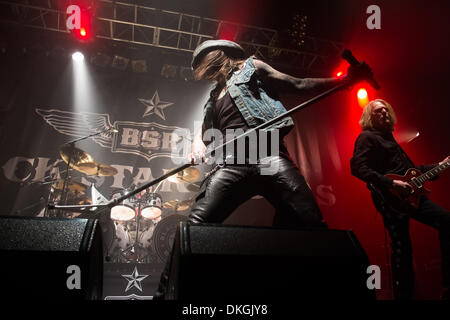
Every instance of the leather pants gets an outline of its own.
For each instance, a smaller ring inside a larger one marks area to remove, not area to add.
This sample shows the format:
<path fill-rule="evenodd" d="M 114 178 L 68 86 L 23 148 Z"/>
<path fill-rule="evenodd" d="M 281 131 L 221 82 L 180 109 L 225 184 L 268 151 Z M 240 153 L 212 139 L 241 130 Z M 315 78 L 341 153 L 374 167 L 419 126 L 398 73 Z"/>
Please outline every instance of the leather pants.
<path fill-rule="evenodd" d="M 267 199 L 276 209 L 276 213 L 273 225 L 277 227 L 300 228 L 316 228 L 327 227 L 313 195 L 304 178 L 288 156 L 282 155 L 260 159 L 257 164 L 237 165 L 226 164 L 220 167 L 205 181 L 203 190 L 198 196 L 189 216 L 189 221 L 193 223 L 221 223 L 241 204 L 255 195 L 260 195 Z M 271 166 L 278 168 L 271 174 L 264 174 L 264 168 Z"/>
<path fill-rule="evenodd" d="M 321 213 L 313 195 L 304 178 L 288 156 L 282 155 L 260 159 L 257 164 L 237 165 L 225 164 L 215 168 L 213 173 L 205 180 L 202 190 L 196 200 L 189 217 L 189 223 L 221 223 L 241 204 L 255 195 L 262 195 L 277 209 L 273 225 L 275 227 L 294 229 L 309 228 L 326 228 L 327 224 L 323 220 Z M 169 272 L 171 261 L 171 255 L 162 273 L 158 289 L 154 296 L 155 301 L 163 299 L 167 291 Z M 263 174 L 263 169 L 270 165 L 274 166 L 279 169 L 271 175 Z"/>

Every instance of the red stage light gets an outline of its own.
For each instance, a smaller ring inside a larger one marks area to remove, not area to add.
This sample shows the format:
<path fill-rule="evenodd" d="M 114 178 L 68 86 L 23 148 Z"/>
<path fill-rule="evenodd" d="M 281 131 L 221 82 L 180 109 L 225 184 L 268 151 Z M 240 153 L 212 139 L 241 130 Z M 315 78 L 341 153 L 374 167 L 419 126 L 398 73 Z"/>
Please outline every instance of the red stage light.
<path fill-rule="evenodd" d="M 362 88 L 360 90 L 359 88 L 357 95 L 358 99 L 363 100 L 361 99 L 366 99 L 368 95 L 366 89 Z"/>
<path fill-rule="evenodd" d="M 343 72 L 341 71 L 337 72 L 336 75 L 337 77 L 341 77 L 343 74 Z"/>
<path fill-rule="evenodd" d="M 66 24 L 69 31 L 79 40 L 86 41 L 90 41 L 92 31 L 91 30 L 92 19 L 93 13 L 91 8 L 84 5 L 78 4 L 73 4 L 67 8 L 67 15 L 68 15 Z"/>
<path fill-rule="evenodd" d="M 361 108 L 365 107 L 369 101 L 367 90 L 364 88 L 360 88 L 357 92 L 357 93 L 358 102 Z"/>

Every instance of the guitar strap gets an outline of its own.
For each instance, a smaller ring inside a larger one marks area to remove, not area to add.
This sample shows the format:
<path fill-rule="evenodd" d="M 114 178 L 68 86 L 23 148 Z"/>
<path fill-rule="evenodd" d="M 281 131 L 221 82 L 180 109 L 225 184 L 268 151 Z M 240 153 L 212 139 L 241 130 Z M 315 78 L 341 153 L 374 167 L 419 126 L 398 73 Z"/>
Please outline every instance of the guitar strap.
<path fill-rule="evenodd" d="M 410 163 L 411 167 L 416 167 L 414 163 L 409 157 L 406 153 L 398 143 L 395 139 L 394 140 L 396 143 L 398 148 L 402 154 Z"/>

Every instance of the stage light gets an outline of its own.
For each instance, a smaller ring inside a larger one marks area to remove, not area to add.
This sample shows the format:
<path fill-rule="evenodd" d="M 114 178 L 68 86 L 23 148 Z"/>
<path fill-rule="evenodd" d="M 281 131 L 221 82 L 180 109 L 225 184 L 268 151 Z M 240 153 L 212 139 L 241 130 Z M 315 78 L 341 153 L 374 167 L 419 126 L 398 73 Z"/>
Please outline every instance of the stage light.
<path fill-rule="evenodd" d="M 336 75 L 337 77 L 341 77 L 343 74 L 343 72 L 341 71 L 337 72 Z"/>
<path fill-rule="evenodd" d="M 80 52 L 76 51 L 78 52 L 73 53 L 72 55 L 72 59 L 76 62 L 82 62 L 84 59 L 84 55 Z"/>
<path fill-rule="evenodd" d="M 178 66 L 174 65 L 164 64 L 162 67 L 161 71 L 161 75 L 167 79 L 172 78 L 172 79 L 176 77 L 178 70 Z"/>
<path fill-rule="evenodd" d="M 362 89 L 359 89 L 357 95 L 358 99 L 362 100 L 367 99 L 367 92 L 364 88 L 360 88 Z"/>
<path fill-rule="evenodd" d="M 75 38 L 82 42 L 86 42 L 91 40 L 92 32 L 92 18 L 94 14 L 92 6 L 87 5 L 78 3 L 79 4 L 72 4 L 67 7 L 67 18 L 66 22 L 67 30 L 73 34 Z"/>
<path fill-rule="evenodd" d="M 367 105 L 369 101 L 368 94 L 367 90 L 364 88 L 359 88 L 357 92 L 358 103 L 361 108 L 363 108 Z"/>
<path fill-rule="evenodd" d="M 130 60 L 130 59 L 116 55 L 115 55 L 112 62 L 112 67 L 122 71 L 126 70 L 127 67 Z"/>
<path fill-rule="evenodd" d="M 85 63 L 84 60 L 92 57 L 90 56 L 83 57 L 83 53 L 79 52 L 76 52 L 72 55 L 73 59 L 71 64 L 72 68 L 72 85 L 73 83 L 72 94 L 73 101 L 72 105 L 75 112 L 87 111 L 91 112 L 97 108 L 101 103 L 98 96 L 98 91 L 92 78 L 90 72 L 90 67 L 93 66 L 89 63 Z"/>
<path fill-rule="evenodd" d="M 397 133 L 395 137 L 399 144 L 400 143 L 409 143 L 413 141 L 420 136 L 419 132 L 418 132 L 415 130 L 404 130 L 402 131 Z"/>
<path fill-rule="evenodd" d="M 110 64 L 112 58 L 109 56 L 100 52 L 95 53 L 97 54 L 91 56 L 91 63 L 92 63 L 97 66 L 104 68 Z"/>
<path fill-rule="evenodd" d="M 142 59 L 140 60 L 132 60 L 131 64 L 133 72 L 138 73 L 144 73 L 148 72 L 147 64 L 146 60 Z"/>
<path fill-rule="evenodd" d="M 407 141 L 407 143 L 409 143 L 413 141 L 414 140 L 419 137 L 419 136 L 420 135 L 418 131 L 414 136 Z"/>

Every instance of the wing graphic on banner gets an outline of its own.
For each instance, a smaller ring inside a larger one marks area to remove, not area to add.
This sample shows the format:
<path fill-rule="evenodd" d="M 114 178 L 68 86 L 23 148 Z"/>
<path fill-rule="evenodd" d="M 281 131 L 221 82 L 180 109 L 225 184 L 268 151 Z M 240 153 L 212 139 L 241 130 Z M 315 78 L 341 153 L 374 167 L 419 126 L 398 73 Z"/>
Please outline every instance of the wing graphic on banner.
<path fill-rule="evenodd" d="M 55 109 L 44 109 L 36 108 L 35 111 L 51 126 L 60 133 L 75 137 L 82 137 L 107 130 L 108 128 L 112 128 L 108 114 L 103 114 L 84 112 L 72 112 Z M 112 144 L 112 139 L 113 131 L 107 131 L 90 138 L 103 147 L 111 148 Z"/>

